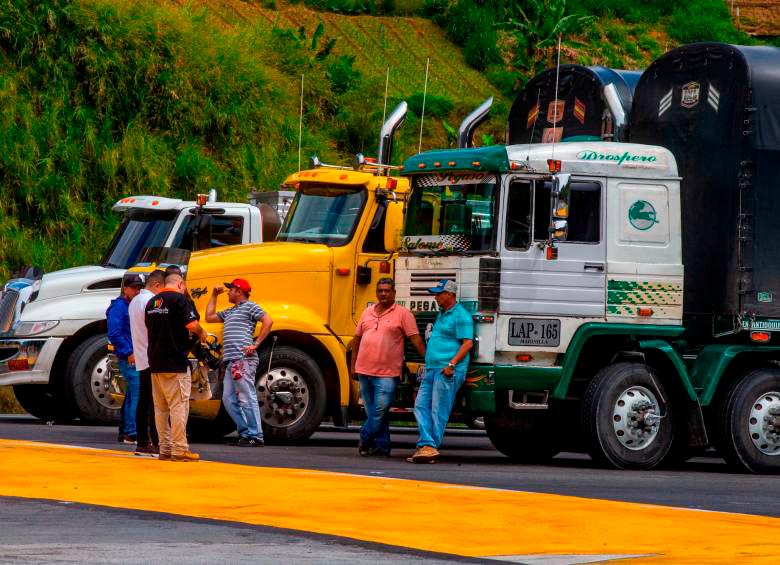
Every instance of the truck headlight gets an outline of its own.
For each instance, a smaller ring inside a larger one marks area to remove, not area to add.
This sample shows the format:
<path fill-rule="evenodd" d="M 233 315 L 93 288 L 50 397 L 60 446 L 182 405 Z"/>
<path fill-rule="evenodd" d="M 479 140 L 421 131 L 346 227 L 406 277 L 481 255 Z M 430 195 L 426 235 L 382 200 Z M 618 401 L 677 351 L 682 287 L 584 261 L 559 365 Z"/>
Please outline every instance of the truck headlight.
<path fill-rule="evenodd" d="M 37 335 L 56 327 L 60 322 L 56 320 L 49 321 L 21 322 L 16 328 L 13 335 L 21 337 Z"/>

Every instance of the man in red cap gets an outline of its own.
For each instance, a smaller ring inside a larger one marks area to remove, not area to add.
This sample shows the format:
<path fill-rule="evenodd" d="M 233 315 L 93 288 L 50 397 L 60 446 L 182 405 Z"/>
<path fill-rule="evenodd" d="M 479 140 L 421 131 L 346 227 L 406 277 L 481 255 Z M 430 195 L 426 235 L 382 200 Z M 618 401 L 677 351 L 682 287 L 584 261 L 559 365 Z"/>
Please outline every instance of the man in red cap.
<path fill-rule="evenodd" d="M 246 280 L 238 278 L 231 282 L 214 288 L 206 310 L 206 319 L 209 323 L 224 323 L 223 342 L 223 360 L 226 364 L 222 400 L 226 410 L 236 424 L 239 436 L 238 446 L 260 447 L 264 445 L 261 418 L 255 385 L 255 380 L 258 364 L 257 349 L 271 331 L 272 319 L 260 306 L 249 300 L 251 286 Z M 217 313 L 216 308 L 217 297 L 224 292 L 228 288 L 228 301 L 235 306 Z M 256 340 L 253 336 L 258 321 L 262 326 Z"/>

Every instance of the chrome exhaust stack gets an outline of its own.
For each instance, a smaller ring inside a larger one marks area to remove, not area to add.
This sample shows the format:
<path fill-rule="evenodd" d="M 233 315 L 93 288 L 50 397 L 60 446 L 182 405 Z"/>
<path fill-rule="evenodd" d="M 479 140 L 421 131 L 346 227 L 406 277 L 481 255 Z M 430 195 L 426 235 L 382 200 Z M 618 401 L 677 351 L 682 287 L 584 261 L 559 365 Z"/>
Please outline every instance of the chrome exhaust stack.
<path fill-rule="evenodd" d="M 383 125 L 380 132 L 377 160 L 377 165 L 390 165 L 392 156 L 392 145 L 394 133 L 402 124 L 406 116 L 408 109 L 408 104 L 403 100 L 392 112 Z"/>
<path fill-rule="evenodd" d="M 482 124 L 488 117 L 494 99 L 491 97 L 486 100 L 465 118 L 461 124 L 458 131 L 458 148 L 468 148 L 473 146 L 473 136 L 478 126 Z"/>

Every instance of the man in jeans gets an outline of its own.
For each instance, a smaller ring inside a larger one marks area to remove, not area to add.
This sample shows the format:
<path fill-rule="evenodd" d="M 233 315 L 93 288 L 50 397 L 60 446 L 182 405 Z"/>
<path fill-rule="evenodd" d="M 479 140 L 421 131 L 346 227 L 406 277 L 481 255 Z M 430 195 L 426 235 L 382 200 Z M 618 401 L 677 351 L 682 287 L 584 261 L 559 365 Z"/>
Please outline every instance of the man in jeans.
<path fill-rule="evenodd" d="M 140 392 L 136 412 L 137 444 L 135 455 L 144 456 L 156 456 L 159 452 L 159 442 L 155 424 L 152 396 L 151 373 L 147 354 L 148 344 L 148 333 L 145 321 L 145 309 L 150 299 L 163 288 L 165 277 L 164 272 L 158 269 L 149 274 L 146 279 L 145 287 L 131 302 L 129 308 L 130 327 L 131 331 L 136 368 L 140 375 Z"/>
<path fill-rule="evenodd" d="M 367 419 L 361 428 L 358 450 L 361 456 L 380 455 L 389 456 L 391 449 L 388 415 L 403 367 L 405 338 L 409 338 L 421 356 L 425 357 L 425 346 L 419 334 L 414 317 L 409 310 L 395 303 L 395 282 L 389 278 L 383 278 L 378 281 L 376 288 L 377 303 L 365 309 L 358 323 L 352 344 L 352 374 L 358 378 Z"/>
<path fill-rule="evenodd" d="M 159 460 L 186 462 L 199 460 L 199 455 L 189 451 L 186 434 L 191 384 L 190 366 L 188 356 L 190 346 L 190 332 L 198 336 L 201 342 L 206 342 L 208 336 L 198 322 L 199 317 L 192 303 L 184 294 L 184 281 L 180 275 L 173 273 L 166 276 L 164 288 L 148 302 L 145 311 L 145 319 L 148 332 L 148 359 L 152 375 L 152 388 L 156 425 L 159 436 Z"/>
<path fill-rule="evenodd" d="M 226 365 L 223 383 L 223 404 L 236 425 L 239 436 L 237 446 L 262 447 L 264 443 L 261 418 L 255 382 L 259 358 L 256 352 L 263 340 L 270 334 L 273 319 L 259 306 L 248 299 L 252 288 L 246 280 L 237 278 L 231 282 L 214 288 L 206 312 L 206 320 L 211 323 L 223 323 L 223 359 Z M 228 301 L 234 306 L 216 313 L 217 297 L 225 291 L 225 286 L 228 290 Z M 255 328 L 258 321 L 262 325 L 257 339 L 253 339 Z"/>
<path fill-rule="evenodd" d="M 124 275 L 121 295 L 112 301 L 106 313 L 107 320 L 108 338 L 118 359 L 120 372 L 126 384 L 123 404 L 120 411 L 120 420 L 118 442 L 132 444 L 136 442 L 136 407 L 138 402 L 140 387 L 140 376 L 135 366 L 135 362 L 129 316 L 129 304 L 140 291 L 143 284 L 141 277 L 134 273 L 128 273 Z"/>
<path fill-rule="evenodd" d="M 425 373 L 416 398 L 414 412 L 418 425 L 419 438 L 416 452 L 406 460 L 413 463 L 433 463 L 439 455 L 438 449 L 442 441 L 445 430 L 456 395 L 465 380 L 468 363 L 468 354 L 473 344 L 473 322 L 471 314 L 456 301 L 457 285 L 454 281 L 443 279 L 437 286 L 428 290 L 435 298 L 440 310 L 429 337 L 425 359 Z"/>

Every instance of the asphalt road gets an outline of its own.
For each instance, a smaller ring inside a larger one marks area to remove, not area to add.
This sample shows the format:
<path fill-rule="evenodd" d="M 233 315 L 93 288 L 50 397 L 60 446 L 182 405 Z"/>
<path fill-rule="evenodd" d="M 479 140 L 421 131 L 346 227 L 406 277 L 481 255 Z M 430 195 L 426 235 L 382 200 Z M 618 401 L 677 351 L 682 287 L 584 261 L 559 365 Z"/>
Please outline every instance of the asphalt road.
<path fill-rule="evenodd" d="M 779 494 L 780 478 L 732 473 L 722 460 L 716 457 L 698 457 L 673 469 L 628 472 L 598 468 L 586 455 L 563 453 L 546 465 L 516 465 L 494 450 L 484 433 L 467 430 L 449 430 L 442 449 L 443 460 L 435 465 L 410 465 L 403 460 L 412 451 L 416 437 L 414 429 L 402 428 L 393 430 L 394 451 L 392 458 L 367 458 L 356 455 L 357 427 L 346 430 L 324 428 L 303 445 L 242 448 L 216 443 L 194 443 L 191 447 L 208 460 L 260 466 L 311 469 L 470 485 L 476 486 L 632 502 L 780 517 Z M 50 425 L 28 417 L 0 416 L 0 438 L 33 440 L 61 444 L 132 451 L 132 447 L 116 443 L 115 428 L 74 425 Z"/>

